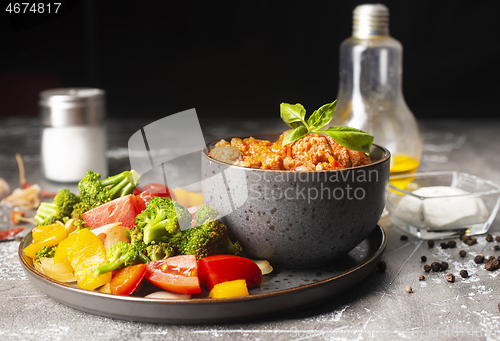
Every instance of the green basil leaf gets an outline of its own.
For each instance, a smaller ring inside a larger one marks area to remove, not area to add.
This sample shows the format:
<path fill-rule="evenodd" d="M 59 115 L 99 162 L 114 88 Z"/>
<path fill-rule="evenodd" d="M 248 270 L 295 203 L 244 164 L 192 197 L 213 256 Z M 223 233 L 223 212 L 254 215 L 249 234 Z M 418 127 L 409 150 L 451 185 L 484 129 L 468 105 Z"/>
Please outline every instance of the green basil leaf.
<path fill-rule="evenodd" d="M 331 137 L 338 143 L 343 146 L 349 149 L 365 153 L 369 153 L 373 142 L 374 138 L 373 136 L 367 133 L 362 130 L 354 128 L 341 126 L 331 127 L 326 130 L 320 131 L 327 134 Z"/>
<path fill-rule="evenodd" d="M 307 127 L 303 126 L 300 126 L 296 128 L 287 133 L 282 142 L 282 146 L 284 146 L 294 142 L 303 137 L 307 135 L 308 131 Z"/>
<path fill-rule="evenodd" d="M 332 120 L 336 105 L 336 99 L 334 102 L 324 105 L 317 110 L 309 117 L 308 122 L 310 129 L 319 129 L 324 126 L 328 124 Z"/>
<path fill-rule="evenodd" d="M 286 103 L 280 103 L 280 115 L 283 121 L 293 129 L 298 127 L 298 122 L 304 121 L 306 112 L 305 108 L 300 104 L 298 103 L 294 105 Z"/>

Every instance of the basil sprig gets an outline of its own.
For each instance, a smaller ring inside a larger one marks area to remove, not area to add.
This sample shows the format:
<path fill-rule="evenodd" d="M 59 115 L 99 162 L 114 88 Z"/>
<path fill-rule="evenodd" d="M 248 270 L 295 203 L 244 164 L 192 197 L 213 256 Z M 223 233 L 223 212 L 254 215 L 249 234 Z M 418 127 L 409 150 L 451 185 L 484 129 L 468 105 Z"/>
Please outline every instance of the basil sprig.
<path fill-rule="evenodd" d="M 305 118 L 306 112 L 305 108 L 299 103 L 294 105 L 286 103 L 281 103 L 280 108 L 280 115 L 284 122 L 293 129 L 285 135 L 282 144 L 285 145 L 292 143 L 305 136 L 310 132 L 315 133 L 324 133 L 328 135 L 338 143 L 346 148 L 360 152 L 369 153 L 374 137 L 360 129 L 343 126 L 334 126 L 330 127 L 325 130 L 320 130 L 332 120 L 336 105 L 336 101 L 324 105 L 312 113 L 306 122 Z M 301 121 L 304 125 L 300 125 Z"/>

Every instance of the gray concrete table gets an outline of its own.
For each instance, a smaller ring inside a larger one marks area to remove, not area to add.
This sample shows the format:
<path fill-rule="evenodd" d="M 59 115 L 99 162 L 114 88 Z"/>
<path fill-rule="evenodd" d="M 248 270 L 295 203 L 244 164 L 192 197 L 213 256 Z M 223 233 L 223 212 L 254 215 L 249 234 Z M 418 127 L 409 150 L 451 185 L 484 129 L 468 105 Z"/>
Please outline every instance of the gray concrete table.
<path fill-rule="evenodd" d="M 17 256 L 18 241 L 0 242 L 0 317 L 0 340 L 130 340 L 134 339 L 147 340 L 209 340 L 214 339 L 247 340 L 293 340 L 316 339 L 337 340 L 386 339 L 455 339 L 459 337 L 467 339 L 493 340 L 500 339 L 500 284 L 497 278 L 500 271 L 489 272 L 474 263 L 472 258 L 478 253 L 499 256 L 500 252 L 493 249 L 495 242 L 489 244 L 482 235 L 478 237 L 478 244 L 471 246 L 458 242 L 457 248 L 443 250 L 437 242 L 435 248 L 429 248 L 425 242 L 410 236 L 406 242 L 399 239 L 404 233 L 391 224 L 387 217 L 380 220 L 388 236 L 388 244 L 383 259 L 387 264 L 387 271 L 383 273 L 375 271 L 361 284 L 339 297 L 312 308 L 266 320 L 232 324 L 186 326 L 139 323 L 117 320 L 84 313 L 55 302 L 33 286 L 26 277 Z M 481 176 L 500 184 L 500 159 L 498 155 L 500 140 L 500 121 L 467 120 L 463 121 L 419 121 L 424 141 L 424 154 L 420 171 L 457 170 Z M 41 184 L 45 190 L 57 190 L 58 186 L 41 180 L 39 161 L 40 128 L 36 120 L 5 119 L 0 121 L 0 174 L 13 188 L 18 186 L 18 175 L 14 155 L 18 151 L 24 158 L 28 181 Z M 108 124 L 110 175 L 129 168 L 127 142 L 131 134 L 149 122 L 133 120 L 110 120 Z M 237 120 L 214 121 L 201 123 L 207 141 L 226 136 L 283 131 L 286 127 L 278 120 L 264 120 L 256 122 Z M 425 273 L 425 282 L 417 279 L 423 273 L 421 255 L 427 256 L 429 264 L 434 261 L 447 261 L 451 267 L 448 272 Z M 8 229 L 9 223 L 8 212 L 3 208 L 0 212 L 0 229 Z M 497 218 L 489 231 L 495 236 L 500 234 L 500 218 Z M 456 275 L 456 283 L 448 283 L 444 277 L 449 271 Z M 470 277 L 463 280 L 457 273 L 462 269 L 468 270 Z M 466 258 L 460 258 L 458 252 L 462 249 L 467 251 Z M 409 285 L 414 289 L 410 295 L 403 289 Z"/>

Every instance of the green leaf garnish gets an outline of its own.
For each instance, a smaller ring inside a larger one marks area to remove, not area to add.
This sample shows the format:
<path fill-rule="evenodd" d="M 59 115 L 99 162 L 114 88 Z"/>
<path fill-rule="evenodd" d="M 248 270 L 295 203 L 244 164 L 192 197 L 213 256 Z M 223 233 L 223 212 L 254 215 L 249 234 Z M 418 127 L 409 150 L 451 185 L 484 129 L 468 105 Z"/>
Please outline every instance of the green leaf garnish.
<path fill-rule="evenodd" d="M 374 140 L 373 136 L 359 129 L 348 127 L 342 126 L 338 127 L 329 127 L 328 129 L 321 131 L 327 134 L 338 143 L 348 149 L 366 153 L 369 153 L 372 144 Z"/>
<path fill-rule="evenodd" d="M 305 117 L 306 111 L 304 107 L 298 103 L 294 105 L 285 103 L 281 103 L 280 108 L 280 115 L 284 122 L 293 129 L 285 135 L 282 144 L 284 146 L 290 144 L 305 136 L 310 132 L 317 133 L 323 133 L 327 134 L 342 146 L 351 150 L 367 153 L 369 153 L 374 137 L 360 129 L 342 126 L 338 127 L 330 127 L 325 130 L 320 129 L 331 122 L 336 106 L 336 101 L 333 102 L 324 105 L 317 110 L 311 115 L 306 124 Z M 303 122 L 304 126 L 300 126 L 299 122 Z"/>
<path fill-rule="evenodd" d="M 321 107 L 312 113 L 314 114 L 309 117 L 308 122 L 310 129 L 319 129 L 324 126 L 328 124 L 332 120 L 337 101 L 336 100 L 332 103 L 326 104 Z"/>
<path fill-rule="evenodd" d="M 282 145 L 286 145 L 295 141 L 307 135 L 308 131 L 307 127 L 303 126 L 298 126 L 298 127 L 289 132 L 284 138 L 282 142 Z"/>
<path fill-rule="evenodd" d="M 293 129 L 299 126 L 299 122 L 303 122 L 307 126 L 304 119 L 305 119 L 306 110 L 302 105 L 298 103 L 294 105 L 285 103 L 281 103 L 280 108 L 280 115 L 283 121 Z"/>

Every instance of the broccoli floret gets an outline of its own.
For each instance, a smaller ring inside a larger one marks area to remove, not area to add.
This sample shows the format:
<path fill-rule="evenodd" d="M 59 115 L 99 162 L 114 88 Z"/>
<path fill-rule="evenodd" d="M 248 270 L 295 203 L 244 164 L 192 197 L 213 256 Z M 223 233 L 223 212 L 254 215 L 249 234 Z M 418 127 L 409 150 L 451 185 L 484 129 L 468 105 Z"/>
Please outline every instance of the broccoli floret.
<path fill-rule="evenodd" d="M 96 277 L 111 271 L 119 270 L 127 266 L 130 266 L 138 264 L 141 262 L 145 263 L 149 262 L 149 259 L 143 255 L 137 247 L 133 244 L 121 241 L 114 244 L 108 249 L 107 254 L 107 258 L 109 263 L 96 268 L 93 273 L 95 277 Z"/>
<path fill-rule="evenodd" d="M 219 254 L 226 254 L 239 255 L 243 251 L 239 242 L 233 244 L 228 237 L 227 228 L 225 225 L 217 221 L 211 221 L 211 222 L 191 228 L 183 232 L 177 246 L 179 253 L 185 255 L 195 255 L 198 259 L 209 256 Z"/>
<path fill-rule="evenodd" d="M 168 197 L 159 197 L 155 196 L 150 199 L 146 207 L 146 209 L 136 216 L 135 224 L 142 230 L 144 243 L 149 245 L 152 241 L 159 242 L 168 242 L 172 236 L 180 233 L 180 225 L 185 226 L 190 223 L 192 217 L 188 210 L 178 203 L 172 200 Z"/>
<path fill-rule="evenodd" d="M 62 221 L 66 218 L 71 216 L 71 214 L 74 208 L 80 201 L 79 197 L 71 192 L 67 189 L 61 189 L 55 197 L 53 203 L 42 202 L 38 209 L 36 214 L 34 218 L 36 221 L 38 226 L 44 225 L 48 225 L 53 224 L 56 220 Z"/>
<path fill-rule="evenodd" d="M 146 252 L 148 256 L 152 261 L 154 260 L 158 260 L 170 257 L 175 255 L 175 251 L 171 243 L 167 242 L 163 242 L 155 243 L 154 242 L 150 245 L 146 247 Z"/>
<path fill-rule="evenodd" d="M 126 238 L 130 241 L 130 243 L 134 245 L 141 253 L 146 254 L 147 245 L 144 242 L 144 240 L 143 229 L 136 226 L 132 229 L 127 230 L 126 235 L 125 233 Z"/>
<path fill-rule="evenodd" d="M 47 247 L 43 247 L 41 250 L 36 253 L 35 260 L 36 261 L 39 263 L 40 263 L 39 259 L 43 257 L 49 258 L 53 258 L 57 249 L 57 245 L 55 246 Z"/>
<path fill-rule="evenodd" d="M 146 245 L 143 240 L 144 238 L 142 229 L 136 226 L 132 229 L 127 230 L 125 235 L 126 237 L 130 242 L 130 243 L 134 244 L 138 247 L 140 246 L 143 251 L 146 247 Z"/>
<path fill-rule="evenodd" d="M 196 220 L 197 225 L 202 225 L 209 222 L 216 220 L 219 214 L 219 212 L 214 208 L 208 205 L 203 205 L 196 211 L 194 219 Z"/>
<path fill-rule="evenodd" d="M 172 238 L 168 241 L 158 241 L 152 240 L 148 245 L 144 243 L 144 237 L 143 228 L 136 226 L 134 228 L 127 231 L 126 236 L 130 243 L 135 245 L 140 251 L 144 253 L 152 260 L 157 260 L 162 259 L 176 255 L 174 244 L 171 242 Z M 173 236 L 181 235 L 179 232 Z M 164 235 L 162 238 L 166 240 L 167 239 Z"/>
<path fill-rule="evenodd" d="M 74 233 L 78 231 L 79 231 L 84 228 L 90 229 L 90 227 L 86 225 L 86 224 L 84 220 L 80 218 L 81 219 L 75 219 L 72 224 L 73 224 L 74 227 L 76 227 L 75 231 L 71 232 Z"/>
<path fill-rule="evenodd" d="M 90 208 L 94 208 L 112 200 L 132 193 L 135 188 L 139 178 L 138 173 L 133 170 L 129 171 L 125 171 L 117 175 L 100 180 L 100 174 L 92 171 L 88 170 L 78 185 L 79 194 L 81 199 L 84 203 L 88 204 Z"/>
<path fill-rule="evenodd" d="M 80 202 L 75 205 L 73 210 L 71 213 L 71 217 L 77 219 L 82 219 L 82 214 L 92 209 L 93 207 L 90 205 L 84 202 Z"/>
<path fill-rule="evenodd" d="M 190 227 L 193 218 L 190 212 L 185 208 L 178 202 L 176 201 L 172 201 L 173 203 L 178 222 L 180 227 Z"/>

